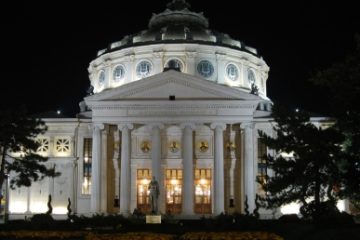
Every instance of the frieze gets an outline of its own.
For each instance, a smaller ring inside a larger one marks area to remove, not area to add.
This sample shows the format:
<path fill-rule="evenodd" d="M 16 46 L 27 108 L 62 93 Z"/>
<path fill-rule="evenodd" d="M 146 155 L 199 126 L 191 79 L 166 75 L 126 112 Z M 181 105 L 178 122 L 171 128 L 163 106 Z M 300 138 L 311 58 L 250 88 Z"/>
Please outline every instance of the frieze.
<path fill-rule="evenodd" d="M 193 109 L 201 111 L 201 109 L 207 108 L 208 109 L 251 109 L 257 106 L 255 105 L 257 104 L 240 104 L 242 105 L 236 104 L 199 104 L 195 105 L 195 103 L 192 105 L 188 105 L 184 104 L 182 105 L 178 104 L 174 105 L 162 104 L 157 104 L 141 105 L 137 104 L 124 106 L 125 105 L 111 105 L 103 106 L 99 105 L 97 106 L 93 106 L 93 110 L 139 110 L 154 109 L 158 108 L 165 109 L 163 108 L 170 109 L 177 109 L 175 110 L 184 109 Z"/>
<path fill-rule="evenodd" d="M 180 110 L 175 108 L 169 108 L 165 109 L 141 109 L 135 110 L 137 109 L 129 110 L 128 112 L 128 116 L 140 116 L 138 115 L 145 116 L 166 116 L 171 115 L 175 116 L 194 115 L 216 115 L 218 111 L 214 110 L 192 109 L 187 109 L 183 111 Z"/>

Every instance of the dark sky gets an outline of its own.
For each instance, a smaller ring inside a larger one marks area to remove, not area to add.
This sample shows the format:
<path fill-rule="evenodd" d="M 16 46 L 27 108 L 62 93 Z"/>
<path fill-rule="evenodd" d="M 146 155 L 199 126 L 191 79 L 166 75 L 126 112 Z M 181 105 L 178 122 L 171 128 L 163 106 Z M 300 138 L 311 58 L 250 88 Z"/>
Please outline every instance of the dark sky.
<path fill-rule="evenodd" d="M 146 28 L 151 15 L 163 11 L 168 0 L 146 1 L 130 1 L 125 3 L 119 0 L 113 3 L 105 1 L 95 3 L 87 2 L 79 6 L 76 1 L 48 1 L 48 3 L 35 3 L 31 0 L 24 3 L 15 3 L 11 6 L 0 6 L 1 48 L 1 102 L 15 107 L 24 103 L 32 113 L 61 109 L 65 114 L 74 115 L 78 110 L 78 103 L 86 94 L 89 83 L 87 68 L 89 64 L 95 57 L 97 51 L 106 47 L 109 43 L 120 40 L 126 35 L 138 32 Z M 354 34 L 360 31 L 360 15 L 355 4 L 344 1 L 318 3 L 301 1 L 288 1 L 284 3 L 277 1 L 238 1 L 232 0 L 212 1 L 188 0 L 195 12 L 202 12 L 209 20 L 211 29 L 226 33 L 250 46 L 257 48 L 270 67 L 268 83 L 268 96 L 273 100 L 317 112 L 322 112 L 322 98 L 325 93 L 320 89 L 315 89 L 306 82 L 312 72 L 339 60 L 355 49 Z"/>

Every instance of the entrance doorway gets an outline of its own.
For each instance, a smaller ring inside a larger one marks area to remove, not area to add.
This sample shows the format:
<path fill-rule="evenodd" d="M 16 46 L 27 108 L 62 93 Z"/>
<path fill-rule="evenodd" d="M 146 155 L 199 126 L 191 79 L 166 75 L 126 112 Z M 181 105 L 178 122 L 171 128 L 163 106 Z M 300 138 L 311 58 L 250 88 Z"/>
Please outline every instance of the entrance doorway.
<path fill-rule="evenodd" d="M 148 187 L 151 180 L 151 173 L 150 169 L 138 169 L 137 172 L 137 210 L 142 213 L 145 214 L 150 213 L 151 209 L 149 201 L 149 192 Z"/>
<path fill-rule="evenodd" d="M 166 181 L 165 179 L 166 185 L 166 213 L 176 214 L 180 214 L 182 209 L 182 179 L 183 173 L 181 169 L 167 169 L 166 172 Z"/>
<path fill-rule="evenodd" d="M 211 212 L 211 169 L 195 169 L 195 213 L 200 214 L 210 214 Z"/>

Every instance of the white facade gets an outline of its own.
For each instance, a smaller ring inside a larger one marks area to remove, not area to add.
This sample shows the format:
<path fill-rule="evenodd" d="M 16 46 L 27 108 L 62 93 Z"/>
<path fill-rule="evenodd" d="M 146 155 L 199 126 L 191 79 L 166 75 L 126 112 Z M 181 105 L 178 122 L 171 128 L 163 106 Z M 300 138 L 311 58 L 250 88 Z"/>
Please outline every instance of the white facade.
<path fill-rule="evenodd" d="M 77 214 L 113 213 L 130 214 L 135 208 L 148 214 L 147 185 L 154 175 L 161 185 L 159 203 L 161 213 L 170 212 L 181 217 L 194 217 L 206 214 L 217 215 L 223 212 L 244 212 L 244 202 L 247 195 L 250 213 L 255 209 L 255 194 L 262 194 L 255 180 L 259 173 L 258 150 L 258 129 L 272 134 L 270 114 L 271 102 L 266 96 L 266 84 L 269 68 L 255 50 L 225 35 L 214 35 L 207 28 L 207 20 L 200 14 L 191 12 L 186 8 L 171 8 L 153 17 L 150 22 L 150 29 L 112 44 L 108 49 L 100 51 L 97 58 L 89 64 L 89 78 L 95 94 L 86 97 L 81 105 L 83 111 L 74 119 L 44 119 L 49 128 L 45 136 L 39 136 L 42 146 L 38 152 L 49 157 L 48 166 L 53 166 L 62 173 L 60 177 L 53 179 L 46 179 L 27 188 L 17 189 L 9 193 L 9 213 L 13 218 L 47 211 L 48 194 L 52 196 L 53 213 L 60 217 L 66 215 L 69 199 L 72 211 Z M 179 32 L 170 31 L 172 26 L 166 20 L 178 15 L 197 26 L 203 30 L 202 35 L 186 26 Z M 164 71 L 172 60 L 179 64 L 180 71 L 172 70 Z M 259 89 L 258 94 L 251 94 L 252 84 Z M 262 210 L 263 217 L 273 214 Z M 173 0 L 173 3 L 185 2 Z"/>

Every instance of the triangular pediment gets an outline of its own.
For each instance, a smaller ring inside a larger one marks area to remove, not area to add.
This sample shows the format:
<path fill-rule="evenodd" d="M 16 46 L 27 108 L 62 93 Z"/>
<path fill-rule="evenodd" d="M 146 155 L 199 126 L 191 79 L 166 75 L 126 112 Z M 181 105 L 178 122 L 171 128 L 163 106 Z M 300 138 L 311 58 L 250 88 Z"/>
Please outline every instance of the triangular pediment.
<path fill-rule="evenodd" d="M 248 93 L 244 90 L 230 87 L 197 77 L 179 72 L 171 70 L 138 81 L 129 83 L 124 85 L 95 94 L 86 98 L 86 102 L 100 101 L 143 100 L 169 100 L 169 96 L 175 96 L 175 100 L 248 100 L 252 101 L 261 99 L 260 97 Z"/>

